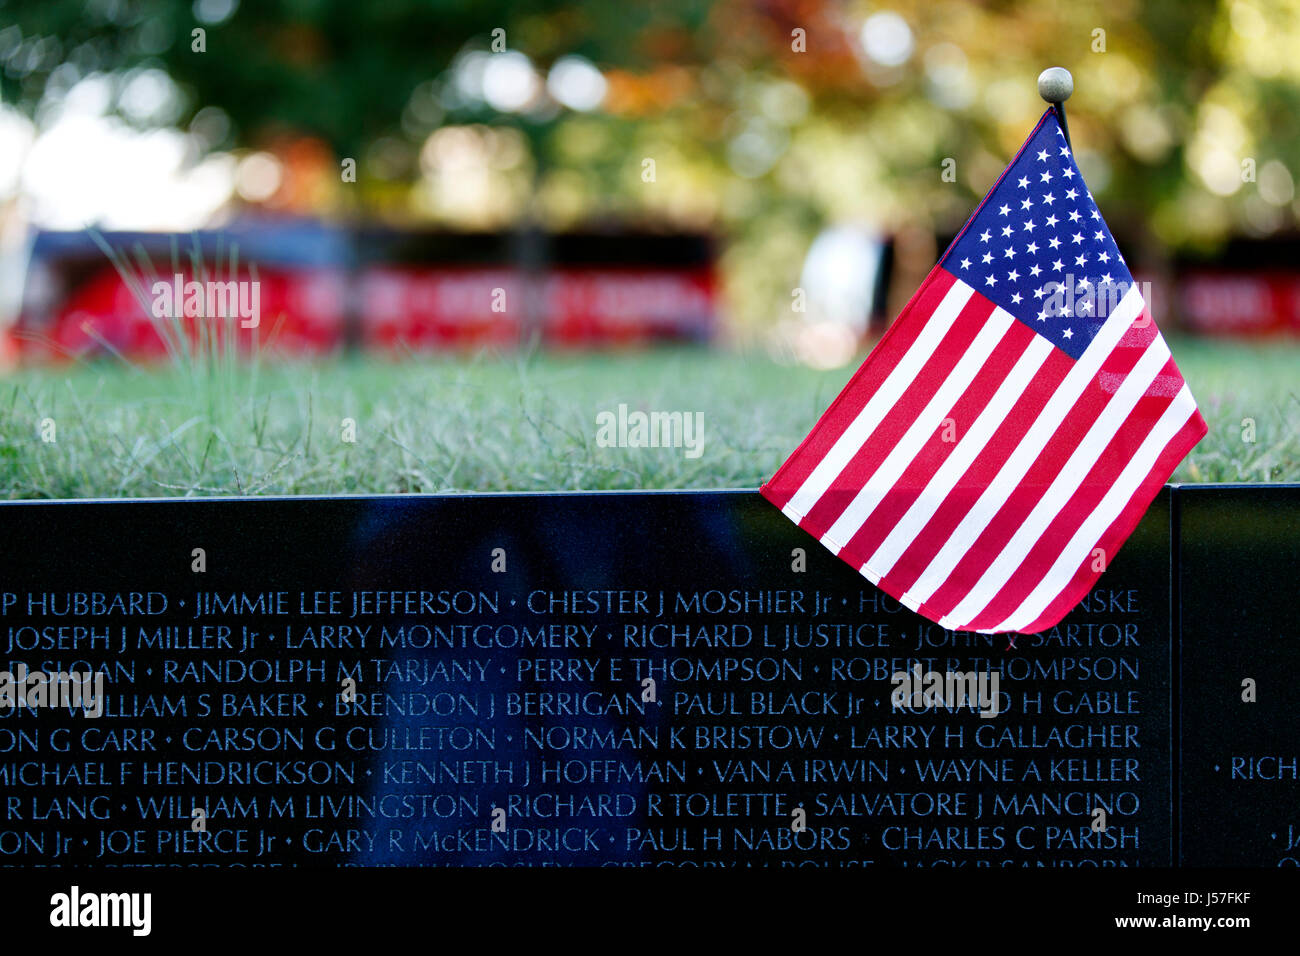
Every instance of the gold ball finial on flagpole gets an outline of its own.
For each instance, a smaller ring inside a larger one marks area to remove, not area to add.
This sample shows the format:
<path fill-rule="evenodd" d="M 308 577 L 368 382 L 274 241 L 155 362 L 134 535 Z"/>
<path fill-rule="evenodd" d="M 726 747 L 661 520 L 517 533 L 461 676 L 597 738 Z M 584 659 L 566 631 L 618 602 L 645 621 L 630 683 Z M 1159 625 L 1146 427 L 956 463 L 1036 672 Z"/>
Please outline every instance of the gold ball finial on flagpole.
<path fill-rule="evenodd" d="M 1053 67 L 1045 70 L 1038 76 L 1038 90 L 1042 98 L 1052 105 L 1067 145 L 1072 151 L 1072 145 L 1064 109 L 1064 102 L 1072 95 L 1074 86 L 1072 76 L 1068 70 L 1060 67 Z"/>

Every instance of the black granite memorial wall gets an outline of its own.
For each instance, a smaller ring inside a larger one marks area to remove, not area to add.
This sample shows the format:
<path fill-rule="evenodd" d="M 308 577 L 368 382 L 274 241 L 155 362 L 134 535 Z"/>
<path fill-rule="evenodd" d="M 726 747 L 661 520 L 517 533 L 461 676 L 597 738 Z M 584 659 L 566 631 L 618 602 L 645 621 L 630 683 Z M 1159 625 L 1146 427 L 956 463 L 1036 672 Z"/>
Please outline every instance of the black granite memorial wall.
<path fill-rule="evenodd" d="M 1192 866 L 1300 866 L 1300 705 L 1289 684 L 1300 668 L 1300 486 L 1188 487 L 1178 489 L 1179 531 L 1177 562 L 1181 599 L 1180 761 L 1182 837 L 1179 862 Z"/>
<path fill-rule="evenodd" d="M 0 707 L 0 865 L 455 865 L 1094 867 L 1227 863 L 1271 866 L 1294 858 L 1295 733 L 1285 686 L 1291 647 L 1300 489 L 1165 489 L 1088 599 L 1055 629 L 1019 638 L 948 632 L 897 605 L 749 491 L 0 504 L 0 657 L 7 671 L 102 673 L 105 709 Z M 892 700 L 896 675 L 918 673 L 996 676 L 996 707 Z M 1241 679 L 1259 680 L 1259 703 L 1241 702 Z"/>

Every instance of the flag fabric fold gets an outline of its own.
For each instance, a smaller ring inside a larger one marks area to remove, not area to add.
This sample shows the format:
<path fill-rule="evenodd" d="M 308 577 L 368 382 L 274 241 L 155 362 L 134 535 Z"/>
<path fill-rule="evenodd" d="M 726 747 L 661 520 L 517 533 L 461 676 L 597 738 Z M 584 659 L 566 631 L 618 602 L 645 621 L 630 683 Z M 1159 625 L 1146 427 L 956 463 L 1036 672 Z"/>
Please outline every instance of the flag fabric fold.
<path fill-rule="evenodd" d="M 1018 154 L 870 355 L 794 453 L 760 490 L 765 498 L 892 597 L 946 628 L 990 633 L 1043 631 L 1057 623 L 1089 592 L 1177 465 L 1208 429 L 1077 167 L 1053 111 L 1048 109 Z"/>

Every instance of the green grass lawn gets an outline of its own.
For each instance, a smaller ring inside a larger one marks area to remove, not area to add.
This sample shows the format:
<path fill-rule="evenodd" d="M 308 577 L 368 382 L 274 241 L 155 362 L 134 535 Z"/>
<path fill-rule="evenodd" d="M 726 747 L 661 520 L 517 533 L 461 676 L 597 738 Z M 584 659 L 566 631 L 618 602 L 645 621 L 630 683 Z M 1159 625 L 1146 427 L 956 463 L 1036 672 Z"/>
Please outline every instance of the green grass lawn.
<path fill-rule="evenodd" d="M 10 499 L 147 496 L 754 487 L 771 474 L 801 439 L 851 374 L 853 366 L 827 372 L 778 364 L 765 357 L 699 349 L 589 355 L 530 353 L 396 361 L 352 358 L 314 366 L 174 365 L 134 368 L 110 362 L 14 371 L 0 386 L 0 494 Z M 1179 482 L 1300 481 L 1300 345 L 1245 346 L 1180 339 L 1170 344 L 1210 426 L 1210 432 L 1174 476 Z M 692 460 L 679 449 L 603 448 L 596 444 L 596 415 L 622 403 L 633 409 L 703 412 L 703 454 Z M 355 421 L 355 442 L 345 441 L 346 419 Z"/>

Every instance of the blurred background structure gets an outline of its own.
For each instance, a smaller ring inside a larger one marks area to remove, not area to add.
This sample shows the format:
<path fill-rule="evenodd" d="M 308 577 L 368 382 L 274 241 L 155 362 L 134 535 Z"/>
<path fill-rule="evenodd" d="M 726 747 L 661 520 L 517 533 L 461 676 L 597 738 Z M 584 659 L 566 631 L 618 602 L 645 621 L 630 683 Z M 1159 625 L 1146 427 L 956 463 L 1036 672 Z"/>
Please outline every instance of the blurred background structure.
<path fill-rule="evenodd" d="M 1300 3 L 1294 0 L 1125 0 L 958 2 L 954 0 L 663 0 L 639 5 L 597 0 L 259 0 L 0 0 L 0 323 L 22 325 L 8 349 L 37 357 L 82 354 L 103 346 L 148 353 L 149 321 L 98 245 L 165 263 L 220 270 L 223 254 L 260 271 L 283 350 L 330 351 L 349 343 L 415 350 L 503 341 L 533 331 L 561 344 L 704 338 L 772 347 L 820 366 L 841 365 L 899 309 L 1043 112 L 1034 79 L 1049 64 L 1072 70 L 1077 91 L 1067 106 L 1079 165 L 1138 277 L 1154 282 L 1157 320 L 1215 334 L 1300 334 L 1296 167 L 1300 154 Z M 490 310 L 491 290 L 507 289 L 506 319 Z"/>

